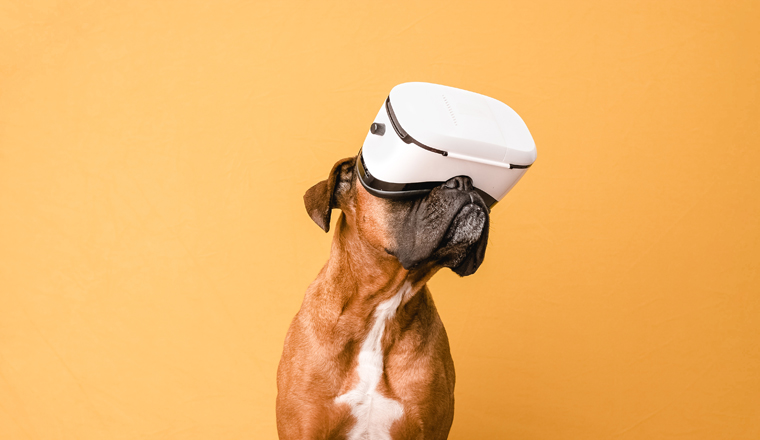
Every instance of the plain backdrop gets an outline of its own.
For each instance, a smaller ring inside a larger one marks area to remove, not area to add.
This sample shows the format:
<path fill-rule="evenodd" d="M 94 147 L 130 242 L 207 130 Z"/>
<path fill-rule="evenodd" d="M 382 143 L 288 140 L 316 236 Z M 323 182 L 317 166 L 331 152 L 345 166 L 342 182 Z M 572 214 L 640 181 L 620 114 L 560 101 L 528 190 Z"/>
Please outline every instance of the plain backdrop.
<path fill-rule="evenodd" d="M 760 5 L 753 1 L 357 1 L 5 1 L 0 1 L 0 436 L 3 440 L 104 439 L 275 439 L 275 374 L 285 332 L 306 288 L 327 259 L 331 237 L 312 223 L 301 204 L 305 189 L 325 177 L 335 160 L 356 154 L 389 89 L 405 81 L 428 81 L 471 90 L 505 101 L 524 118 L 536 141 L 539 160 L 493 213 L 486 262 L 474 276 L 460 279 L 448 270 L 437 275 L 430 285 L 450 338 L 457 371 L 456 414 L 450 439 L 760 439 L 760 90 Z"/>

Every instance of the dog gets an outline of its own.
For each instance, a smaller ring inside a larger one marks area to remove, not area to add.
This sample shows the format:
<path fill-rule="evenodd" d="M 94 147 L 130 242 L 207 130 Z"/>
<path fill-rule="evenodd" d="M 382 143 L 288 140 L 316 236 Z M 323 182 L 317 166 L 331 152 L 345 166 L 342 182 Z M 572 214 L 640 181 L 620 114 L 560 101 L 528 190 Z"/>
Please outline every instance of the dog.
<path fill-rule="evenodd" d="M 357 179 L 356 156 L 338 161 L 331 170 L 327 179 L 311 187 L 304 196 L 306 210 L 316 224 L 329 233 L 332 208 L 342 210 L 332 242 L 329 260 L 308 288 L 301 307 L 289 327 L 277 373 L 278 393 L 276 403 L 277 427 L 280 440 L 327 439 L 363 440 L 446 439 L 453 421 L 455 374 L 447 336 L 426 283 L 440 268 L 448 267 L 461 276 L 473 274 L 483 262 L 489 231 L 489 209 L 473 187 L 470 177 L 460 176 L 450 179 L 423 196 L 405 200 L 380 198 L 369 194 Z"/>

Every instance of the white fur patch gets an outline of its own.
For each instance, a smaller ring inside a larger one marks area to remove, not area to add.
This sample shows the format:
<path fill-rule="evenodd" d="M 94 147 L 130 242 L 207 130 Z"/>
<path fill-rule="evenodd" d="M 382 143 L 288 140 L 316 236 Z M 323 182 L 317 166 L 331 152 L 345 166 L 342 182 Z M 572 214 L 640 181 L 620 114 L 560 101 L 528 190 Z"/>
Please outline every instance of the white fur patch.
<path fill-rule="evenodd" d="M 356 418 L 356 422 L 348 436 L 348 440 L 390 440 L 390 428 L 393 422 L 403 416 L 403 407 L 399 402 L 381 395 L 377 391 L 377 386 L 383 374 L 384 366 L 382 347 L 382 339 L 387 321 L 394 317 L 401 302 L 411 291 L 411 284 L 407 281 L 395 296 L 379 304 L 374 313 L 375 320 L 369 332 L 360 349 L 357 370 L 359 381 L 355 388 L 335 399 L 335 403 L 346 403 L 350 406 L 352 415 Z"/>

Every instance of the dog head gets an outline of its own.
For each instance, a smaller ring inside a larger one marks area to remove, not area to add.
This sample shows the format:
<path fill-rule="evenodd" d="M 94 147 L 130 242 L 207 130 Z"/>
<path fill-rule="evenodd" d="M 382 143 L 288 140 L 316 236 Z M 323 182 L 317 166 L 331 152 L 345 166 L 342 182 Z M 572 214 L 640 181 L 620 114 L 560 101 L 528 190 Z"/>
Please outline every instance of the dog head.
<path fill-rule="evenodd" d="M 473 189 L 471 179 L 465 176 L 455 177 L 430 191 L 427 195 L 402 200 L 379 198 L 368 193 L 357 179 L 355 169 L 356 157 L 339 160 L 333 167 L 327 179 L 318 183 L 309 189 L 303 197 L 307 211 L 313 220 L 325 231 L 329 231 L 332 208 L 342 209 L 348 227 L 355 228 L 358 235 L 370 245 L 397 258 L 403 267 L 408 270 L 425 266 L 448 267 L 461 276 L 469 275 L 475 272 L 483 261 L 488 237 L 489 221 L 489 210 L 480 196 Z"/>

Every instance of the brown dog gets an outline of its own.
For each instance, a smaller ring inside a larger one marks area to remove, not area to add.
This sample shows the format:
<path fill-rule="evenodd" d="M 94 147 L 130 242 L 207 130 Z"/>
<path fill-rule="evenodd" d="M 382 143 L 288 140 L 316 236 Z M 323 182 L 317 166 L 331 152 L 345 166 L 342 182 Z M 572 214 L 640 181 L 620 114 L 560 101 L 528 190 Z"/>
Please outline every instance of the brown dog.
<path fill-rule="evenodd" d="M 488 234 L 488 209 L 467 177 L 455 177 L 421 197 L 409 200 L 394 200 L 378 198 L 368 193 L 355 176 L 355 157 L 336 162 L 327 179 L 310 188 L 304 196 L 307 212 L 319 226 L 328 232 L 332 208 L 343 210 L 332 243 L 330 258 L 306 293 L 303 303 L 288 331 L 278 371 L 277 424 L 280 439 L 447 439 L 453 418 L 455 374 L 447 336 L 426 283 L 442 267 L 449 267 L 461 276 L 473 274 L 483 260 Z"/>

